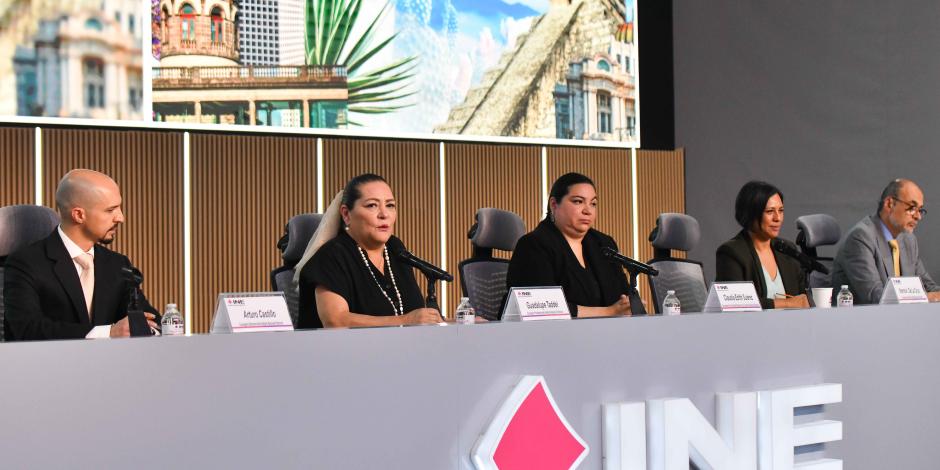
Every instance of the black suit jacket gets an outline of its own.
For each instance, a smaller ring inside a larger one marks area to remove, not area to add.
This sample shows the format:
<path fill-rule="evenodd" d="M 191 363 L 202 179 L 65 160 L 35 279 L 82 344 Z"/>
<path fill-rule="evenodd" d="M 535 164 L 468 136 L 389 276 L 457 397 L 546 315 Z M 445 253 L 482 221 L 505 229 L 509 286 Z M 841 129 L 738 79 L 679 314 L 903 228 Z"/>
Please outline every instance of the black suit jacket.
<path fill-rule="evenodd" d="M 36 340 L 84 338 L 94 326 L 112 324 L 125 317 L 129 298 L 129 283 L 122 277 L 121 268 L 132 266 L 127 257 L 99 245 L 94 248 L 95 285 L 92 303 L 92 320 L 89 320 L 82 289 L 76 268 L 56 229 L 48 237 L 7 256 L 4 275 L 5 334 L 6 340 Z M 147 312 L 158 313 L 142 295 L 141 305 Z"/>
<path fill-rule="evenodd" d="M 753 282 L 763 308 L 768 309 L 774 308 L 774 301 L 766 298 L 767 290 L 759 258 L 750 237 L 745 231 L 741 231 L 736 236 L 719 247 L 716 254 L 716 275 L 715 282 L 744 281 Z M 778 269 L 778 275 L 782 276 L 785 292 L 789 295 L 797 295 L 805 293 L 807 287 L 805 273 L 797 260 L 785 254 L 773 250 Z"/>
<path fill-rule="evenodd" d="M 605 245 L 617 250 L 616 242 L 607 235 L 591 228 L 582 241 L 586 269 L 582 268 L 564 237 L 552 222 L 544 220 L 533 231 L 520 238 L 513 251 L 507 274 L 507 287 L 562 286 L 572 316 L 577 316 L 577 305 L 592 307 L 609 306 L 618 300 L 621 295 L 630 295 L 630 287 L 622 268 L 603 256 L 602 249 Z"/>

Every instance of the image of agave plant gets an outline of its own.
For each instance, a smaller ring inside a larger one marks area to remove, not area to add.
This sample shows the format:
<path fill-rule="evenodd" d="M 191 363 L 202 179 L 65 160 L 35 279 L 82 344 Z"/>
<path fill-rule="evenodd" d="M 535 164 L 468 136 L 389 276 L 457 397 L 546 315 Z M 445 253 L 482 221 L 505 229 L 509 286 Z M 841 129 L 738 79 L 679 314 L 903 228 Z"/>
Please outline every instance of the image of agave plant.
<path fill-rule="evenodd" d="M 375 114 L 389 113 L 412 105 L 402 100 L 416 93 L 408 90 L 417 65 L 417 56 L 409 56 L 379 67 L 367 69 L 366 64 L 396 39 L 397 33 L 383 39 L 377 38 L 377 26 L 385 17 L 391 7 L 390 1 L 370 20 L 365 30 L 354 38 L 352 33 L 354 27 L 361 18 L 363 0 L 306 0 L 305 25 L 306 65 L 331 66 L 345 66 L 348 78 L 348 109 L 350 113 Z M 349 124 L 357 124 L 352 119 Z"/>

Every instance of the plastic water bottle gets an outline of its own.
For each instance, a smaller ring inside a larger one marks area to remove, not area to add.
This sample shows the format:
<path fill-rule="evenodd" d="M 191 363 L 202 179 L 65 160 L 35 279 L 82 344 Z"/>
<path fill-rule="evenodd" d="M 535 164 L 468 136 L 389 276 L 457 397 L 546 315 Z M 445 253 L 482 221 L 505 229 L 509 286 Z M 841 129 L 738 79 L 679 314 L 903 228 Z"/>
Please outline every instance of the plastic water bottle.
<path fill-rule="evenodd" d="M 854 304 L 854 299 L 853 295 L 849 289 L 847 285 L 842 285 L 839 293 L 837 299 L 838 307 L 852 307 Z"/>
<path fill-rule="evenodd" d="M 678 298 L 675 294 L 675 290 L 668 290 L 665 298 L 664 298 L 662 311 L 664 315 L 679 315 L 681 312 L 681 306 L 680 302 Z"/>
<path fill-rule="evenodd" d="M 457 324 L 475 324 L 475 311 L 469 301 L 469 297 L 462 297 L 457 307 L 455 316 Z"/>
<path fill-rule="evenodd" d="M 161 321 L 161 334 L 165 336 L 185 335 L 185 329 L 182 315 L 177 307 L 177 305 L 173 303 L 166 304 L 167 305 Z"/>

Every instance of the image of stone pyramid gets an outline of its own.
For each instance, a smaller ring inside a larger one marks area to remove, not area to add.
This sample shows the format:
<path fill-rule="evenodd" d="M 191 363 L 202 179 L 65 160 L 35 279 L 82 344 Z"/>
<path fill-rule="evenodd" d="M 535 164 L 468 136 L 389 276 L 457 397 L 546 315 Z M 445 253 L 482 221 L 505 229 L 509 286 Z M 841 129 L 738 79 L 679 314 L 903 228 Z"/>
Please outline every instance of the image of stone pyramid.
<path fill-rule="evenodd" d="M 498 136 L 555 137 L 553 89 L 556 83 L 563 82 L 570 62 L 605 51 L 610 38 L 624 19 L 623 3 L 609 0 L 553 0 L 547 13 L 535 19 L 527 33 L 517 39 L 515 47 L 504 52 L 496 66 L 485 73 L 480 82 L 469 90 L 463 102 L 452 108 L 446 122 L 434 128 L 436 133 Z"/>

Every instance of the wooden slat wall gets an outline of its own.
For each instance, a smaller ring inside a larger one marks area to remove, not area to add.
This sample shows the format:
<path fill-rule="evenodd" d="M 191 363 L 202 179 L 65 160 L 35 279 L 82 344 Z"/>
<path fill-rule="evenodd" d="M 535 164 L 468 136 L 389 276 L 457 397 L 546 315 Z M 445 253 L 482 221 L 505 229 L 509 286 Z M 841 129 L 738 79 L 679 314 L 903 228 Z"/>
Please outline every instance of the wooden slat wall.
<path fill-rule="evenodd" d="M 484 144 L 446 144 L 445 148 L 447 269 L 455 275 L 455 281 L 448 286 L 448 315 L 452 315 L 460 296 L 460 282 L 457 267 L 459 262 L 470 257 L 472 249 L 466 233 L 474 221 L 476 210 L 483 207 L 493 207 L 516 212 L 525 222 L 528 230 L 532 230 L 543 216 L 540 147 Z M 508 258 L 509 253 L 497 251 L 493 256 Z"/>
<path fill-rule="evenodd" d="M 220 292 L 271 291 L 270 271 L 281 265 L 280 253 L 276 246 L 287 220 L 295 214 L 316 211 L 316 138 L 302 137 L 214 134 L 191 134 L 192 206 L 193 332 L 203 333 L 209 330 L 217 296 Z"/>
<path fill-rule="evenodd" d="M 621 252 L 630 257 L 632 250 L 632 196 L 631 155 L 630 150 L 618 150 L 562 147 L 549 147 L 547 155 L 547 179 L 548 188 L 560 176 L 569 172 L 579 172 L 589 177 L 596 183 L 598 195 L 598 213 L 595 228 L 614 238 Z"/>
<path fill-rule="evenodd" d="M 374 173 L 383 177 L 389 182 L 398 203 L 398 220 L 395 226 L 395 233 L 416 256 L 439 265 L 441 260 L 440 251 L 440 195 L 438 190 L 440 182 L 438 144 L 429 142 L 340 139 L 323 139 L 323 157 L 324 211 L 338 191 L 342 190 L 348 180 L 361 173 Z M 422 292 L 426 291 L 424 277 L 416 273 Z"/>
<path fill-rule="evenodd" d="M 18 127 L 0 128 L 0 207 L 10 205 L 35 203 L 35 173 L 34 156 L 35 132 L 34 128 Z"/>
<path fill-rule="evenodd" d="M 93 129 L 43 129 L 43 188 L 45 205 L 54 207 L 54 195 L 58 182 L 65 173 L 74 168 L 87 168 L 103 172 L 112 177 L 121 188 L 126 222 L 118 231 L 111 248 L 128 256 L 144 274 L 143 290 L 153 305 L 161 312 L 167 302 L 182 304 L 184 299 L 183 252 L 183 191 L 182 134 L 168 132 L 128 131 Z"/>
<path fill-rule="evenodd" d="M 685 213 L 685 182 L 684 149 L 680 149 L 673 151 L 637 150 L 638 196 L 638 234 L 640 238 L 638 260 L 645 262 L 653 257 L 653 247 L 648 241 L 648 236 L 655 226 L 656 219 L 660 213 L 667 212 Z M 640 276 L 641 295 L 647 301 L 649 313 L 655 311 L 651 302 L 651 296 L 646 276 Z M 676 251 L 673 255 L 684 258 L 684 253 Z"/>
<path fill-rule="evenodd" d="M 228 133 L 195 133 L 191 135 L 193 310 L 193 332 L 208 332 L 218 292 L 270 290 L 269 272 L 282 263 L 275 245 L 289 216 L 317 210 L 316 138 L 311 136 L 243 135 Z M 146 273 L 145 292 L 158 309 L 168 302 L 183 303 L 183 137 L 181 132 L 91 129 L 44 128 L 43 133 L 43 192 L 46 205 L 53 206 L 55 185 L 66 171 L 79 167 L 97 169 L 114 177 L 123 190 L 127 220 L 112 248 L 128 255 Z M 466 235 L 478 207 L 497 207 L 518 213 L 530 231 L 543 216 L 540 146 L 448 143 L 444 145 L 445 176 L 447 268 L 458 278 L 446 288 L 450 315 L 460 296 L 458 263 L 471 255 L 471 245 Z M 441 265 L 439 142 L 429 142 L 335 138 L 323 138 L 323 176 L 326 204 L 351 176 L 371 171 L 388 178 L 399 201 L 399 221 L 395 231 L 418 256 Z M 568 170 L 584 173 L 597 182 L 600 202 L 597 228 L 615 238 L 623 253 L 632 253 L 631 170 L 629 151 L 616 149 L 548 147 L 546 172 L 549 183 Z M 640 251 L 633 255 L 643 262 L 652 257 L 652 249 L 646 239 L 660 212 L 684 212 L 684 151 L 638 151 L 637 155 Z M 34 202 L 34 129 L 29 127 L 0 127 L 0 205 Z M 649 302 L 649 289 L 641 276 L 641 293 Z"/>

